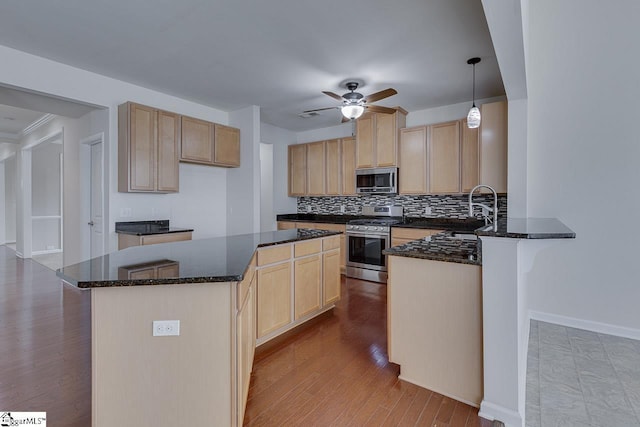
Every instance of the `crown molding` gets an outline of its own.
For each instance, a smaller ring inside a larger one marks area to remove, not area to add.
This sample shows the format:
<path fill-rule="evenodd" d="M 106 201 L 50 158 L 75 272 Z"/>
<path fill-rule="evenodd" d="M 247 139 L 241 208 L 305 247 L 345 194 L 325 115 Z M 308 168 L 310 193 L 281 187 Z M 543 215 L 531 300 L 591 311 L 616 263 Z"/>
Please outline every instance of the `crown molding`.
<path fill-rule="evenodd" d="M 25 136 L 33 132 L 37 129 L 53 120 L 56 117 L 52 114 L 46 114 L 41 117 L 29 125 L 23 130 L 21 131 L 19 136 Z"/>

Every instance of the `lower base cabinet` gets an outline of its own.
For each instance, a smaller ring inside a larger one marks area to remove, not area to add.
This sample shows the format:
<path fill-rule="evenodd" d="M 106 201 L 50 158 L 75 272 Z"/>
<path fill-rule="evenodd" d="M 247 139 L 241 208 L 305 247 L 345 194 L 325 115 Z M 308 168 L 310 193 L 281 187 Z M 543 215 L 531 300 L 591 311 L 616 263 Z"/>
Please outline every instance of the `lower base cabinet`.
<path fill-rule="evenodd" d="M 256 342 L 255 325 L 256 306 L 255 301 L 256 281 L 254 273 L 254 269 L 250 267 L 250 272 L 243 282 L 249 281 L 248 289 L 244 297 L 244 301 L 239 301 L 241 307 L 236 316 L 236 368 L 237 422 L 238 427 L 243 424 L 244 414 L 246 406 L 253 363 Z M 242 289 L 242 282 L 239 288 Z"/>
<path fill-rule="evenodd" d="M 340 236 L 336 235 L 316 240 L 310 240 L 284 245 L 262 248 L 258 250 L 256 275 L 257 279 L 257 346 L 291 329 L 307 320 L 332 308 L 334 303 L 340 298 Z"/>

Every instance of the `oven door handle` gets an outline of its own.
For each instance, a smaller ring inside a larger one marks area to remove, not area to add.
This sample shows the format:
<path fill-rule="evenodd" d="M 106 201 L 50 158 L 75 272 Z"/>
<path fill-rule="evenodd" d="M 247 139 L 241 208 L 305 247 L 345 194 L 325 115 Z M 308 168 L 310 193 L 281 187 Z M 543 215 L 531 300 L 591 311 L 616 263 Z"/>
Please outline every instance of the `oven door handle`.
<path fill-rule="evenodd" d="M 357 232 L 348 231 L 346 234 L 347 237 L 351 236 L 356 237 L 360 237 L 376 239 L 388 239 L 389 235 L 388 233 L 380 234 L 376 234 Z"/>

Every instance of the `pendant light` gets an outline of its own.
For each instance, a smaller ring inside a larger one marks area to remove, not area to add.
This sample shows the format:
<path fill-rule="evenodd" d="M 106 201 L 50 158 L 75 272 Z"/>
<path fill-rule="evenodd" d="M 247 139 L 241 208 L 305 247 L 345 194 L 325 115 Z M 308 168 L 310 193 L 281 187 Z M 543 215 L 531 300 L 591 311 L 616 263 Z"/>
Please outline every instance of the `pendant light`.
<path fill-rule="evenodd" d="M 468 128 L 477 128 L 480 126 L 481 118 L 480 110 L 476 107 L 475 102 L 475 65 L 481 61 L 481 58 L 477 57 L 467 59 L 467 64 L 473 65 L 473 91 L 472 95 L 473 102 L 472 107 L 469 111 L 467 118 L 467 124 Z"/>
<path fill-rule="evenodd" d="M 354 120 L 358 118 L 362 115 L 364 111 L 364 107 L 359 104 L 347 104 L 341 107 L 341 111 L 344 117 L 351 120 Z"/>

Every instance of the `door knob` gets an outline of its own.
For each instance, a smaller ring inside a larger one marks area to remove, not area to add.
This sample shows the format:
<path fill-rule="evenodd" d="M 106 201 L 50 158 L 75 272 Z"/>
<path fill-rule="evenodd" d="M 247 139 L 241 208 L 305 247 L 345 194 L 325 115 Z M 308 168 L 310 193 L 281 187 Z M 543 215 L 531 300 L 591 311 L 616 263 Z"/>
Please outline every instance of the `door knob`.
<path fill-rule="evenodd" d="M 91 221 L 87 223 L 89 224 L 87 225 L 94 226 L 94 222 L 92 221 Z"/>

